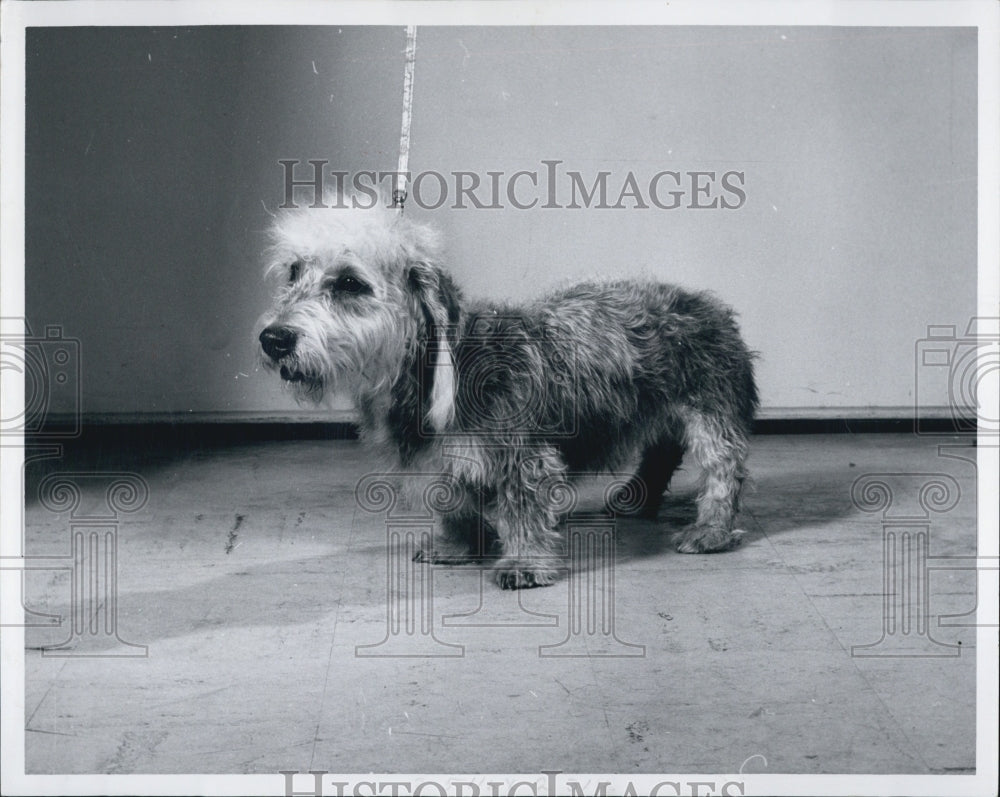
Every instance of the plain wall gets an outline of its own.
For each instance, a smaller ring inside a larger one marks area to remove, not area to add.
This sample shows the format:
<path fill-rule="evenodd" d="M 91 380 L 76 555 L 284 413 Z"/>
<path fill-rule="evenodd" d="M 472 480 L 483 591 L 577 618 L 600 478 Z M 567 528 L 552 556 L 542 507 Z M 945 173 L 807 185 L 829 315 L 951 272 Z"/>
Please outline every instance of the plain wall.
<path fill-rule="evenodd" d="M 915 402 L 915 347 L 933 323 L 965 327 L 976 307 L 976 31 L 972 29 L 634 27 L 435 28 L 419 31 L 410 169 L 443 173 L 543 171 L 548 158 L 592 181 L 601 170 L 610 172 L 611 204 L 629 171 L 642 183 L 659 171 L 742 171 L 746 202 L 738 209 L 471 208 L 423 209 L 411 201 L 406 212 L 444 230 L 449 266 L 468 294 L 522 300 L 581 276 L 644 275 L 715 291 L 738 309 L 747 342 L 760 353 L 759 378 L 764 406 L 771 414 L 846 413 L 862 408 L 895 415 Z M 405 34 L 403 28 L 30 28 L 27 41 L 26 307 L 34 331 L 55 324 L 81 343 L 83 412 L 99 414 L 253 413 L 282 416 L 298 411 L 271 375 L 256 368 L 256 321 L 268 305 L 270 288 L 262 279 L 264 231 L 285 190 L 281 159 L 320 160 L 341 171 L 396 168 Z M 920 395 L 925 404 L 948 404 L 947 386 Z"/>

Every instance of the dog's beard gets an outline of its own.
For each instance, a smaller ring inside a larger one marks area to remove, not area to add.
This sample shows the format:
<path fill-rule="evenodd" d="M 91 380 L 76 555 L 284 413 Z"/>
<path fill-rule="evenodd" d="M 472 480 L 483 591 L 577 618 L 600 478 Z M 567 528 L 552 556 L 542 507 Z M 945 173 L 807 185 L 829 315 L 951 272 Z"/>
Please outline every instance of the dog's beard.
<path fill-rule="evenodd" d="M 332 389 L 333 380 L 309 368 L 294 357 L 286 357 L 277 362 L 268 358 L 264 358 L 264 364 L 267 369 L 278 373 L 284 386 L 293 394 L 297 401 L 319 403 L 327 392 Z"/>
<path fill-rule="evenodd" d="M 363 380 L 363 376 L 353 364 L 336 365 L 328 362 L 312 363 L 298 355 L 293 355 L 276 362 L 271 362 L 268 367 L 278 372 L 283 384 L 299 402 L 319 404 L 326 398 L 340 391 L 353 395 Z"/>
<path fill-rule="evenodd" d="M 279 370 L 281 378 L 285 381 L 293 384 L 306 385 L 321 381 L 317 377 L 304 373 L 304 372 L 286 364 L 287 365 L 281 365 Z"/>
<path fill-rule="evenodd" d="M 320 376 L 291 369 L 287 366 L 281 366 L 280 373 L 285 384 L 292 392 L 297 400 L 315 403 L 321 402 L 328 389 L 327 380 Z"/>

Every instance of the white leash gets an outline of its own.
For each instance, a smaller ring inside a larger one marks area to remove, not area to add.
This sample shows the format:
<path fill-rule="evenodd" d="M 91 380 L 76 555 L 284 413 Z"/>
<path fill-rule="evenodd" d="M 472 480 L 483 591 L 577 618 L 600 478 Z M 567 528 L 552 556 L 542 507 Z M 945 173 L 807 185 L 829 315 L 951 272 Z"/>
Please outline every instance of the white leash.
<path fill-rule="evenodd" d="M 413 81 L 416 50 L 416 26 L 408 26 L 406 30 L 407 36 L 405 54 L 405 65 L 403 91 L 403 106 L 399 157 L 392 198 L 392 205 L 401 215 L 407 195 L 407 177 L 410 143 L 410 132 L 412 112 Z"/>

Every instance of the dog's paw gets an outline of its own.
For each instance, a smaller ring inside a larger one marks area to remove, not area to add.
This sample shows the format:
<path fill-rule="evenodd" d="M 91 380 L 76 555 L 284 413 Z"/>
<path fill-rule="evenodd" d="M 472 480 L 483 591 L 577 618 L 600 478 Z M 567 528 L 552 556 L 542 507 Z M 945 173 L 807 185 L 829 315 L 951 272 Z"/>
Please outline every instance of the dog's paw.
<path fill-rule="evenodd" d="M 522 560 L 501 560 L 494 569 L 494 575 L 497 585 L 502 589 L 524 589 L 552 585 L 559 577 L 559 569 L 534 562 L 526 562 Z"/>
<path fill-rule="evenodd" d="M 676 551 L 683 553 L 712 553 L 728 551 L 740 545 L 745 531 L 737 529 L 731 530 L 722 527 L 712 526 L 700 526 L 696 525 L 689 528 L 680 533 L 675 543 Z"/>

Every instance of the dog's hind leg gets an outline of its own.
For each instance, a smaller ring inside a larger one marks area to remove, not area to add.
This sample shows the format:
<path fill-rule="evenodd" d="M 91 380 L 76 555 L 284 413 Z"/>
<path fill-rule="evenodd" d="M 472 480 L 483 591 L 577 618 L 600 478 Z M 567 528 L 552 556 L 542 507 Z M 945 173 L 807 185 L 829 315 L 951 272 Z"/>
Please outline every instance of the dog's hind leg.
<path fill-rule="evenodd" d="M 733 528 L 735 517 L 738 512 L 743 483 L 746 476 L 744 462 L 748 452 L 748 442 L 745 435 L 738 427 L 700 413 L 692 412 L 688 418 L 685 429 L 685 440 L 688 451 L 703 469 L 703 483 L 697 499 L 698 513 L 696 523 L 681 532 L 676 541 L 677 550 L 683 553 L 702 553 L 724 551 L 739 545 L 743 532 Z"/>
<path fill-rule="evenodd" d="M 684 447 L 671 435 L 666 435 L 645 449 L 637 472 L 621 489 L 617 491 L 609 503 L 609 508 L 621 515 L 635 515 L 648 518 L 655 518 L 662 502 L 664 492 L 667 488 L 674 473 L 680 465 L 684 454 Z"/>

